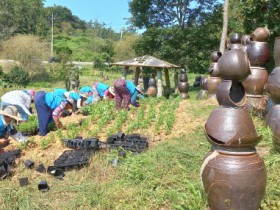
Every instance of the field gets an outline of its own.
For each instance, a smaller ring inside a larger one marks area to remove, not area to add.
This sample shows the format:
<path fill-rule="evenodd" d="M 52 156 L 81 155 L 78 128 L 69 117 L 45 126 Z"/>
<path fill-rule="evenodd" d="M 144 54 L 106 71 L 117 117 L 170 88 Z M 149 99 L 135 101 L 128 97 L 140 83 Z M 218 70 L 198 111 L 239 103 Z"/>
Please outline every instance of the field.
<path fill-rule="evenodd" d="M 20 159 L 18 159 L 12 176 L 0 181 L 0 209 L 163 209 L 185 209 L 192 210 L 207 209 L 206 198 L 201 182 L 200 169 L 204 156 L 211 148 L 203 133 L 203 127 L 211 111 L 218 105 L 215 99 L 195 100 L 199 89 L 190 87 L 190 99 L 183 100 L 177 95 L 173 94 L 168 98 L 146 98 L 140 101 L 140 108 L 134 108 L 129 111 L 115 111 L 113 101 L 103 101 L 90 107 L 90 116 L 72 115 L 62 119 L 63 124 L 66 125 L 66 130 L 59 130 L 51 132 L 45 137 L 35 136 L 30 139 L 30 144 L 20 145 L 12 141 L 8 148 L 21 148 L 23 153 Z M 36 165 L 42 163 L 47 167 L 67 149 L 60 140 L 64 138 L 73 138 L 77 136 L 88 137 L 96 137 L 105 142 L 107 137 L 119 131 L 126 133 L 138 133 L 149 138 L 149 150 L 139 154 L 128 153 L 126 157 L 119 157 L 117 151 L 113 150 L 103 149 L 94 154 L 90 164 L 86 167 L 65 172 L 65 177 L 61 180 L 55 178 L 46 173 L 42 174 L 37 172 L 33 169 L 27 169 L 22 162 L 27 159 L 34 160 Z M 266 163 L 268 178 L 265 197 L 262 203 L 262 210 L 280 209 L 279 192 L 280 159 L 279 154 L 273 150 L 271 130 L 264 125 L 264 120 L 252 115 L 258 133 L 262 135 L 263 139 L 257 147 L 257 151 Z M 48 192 L 42 193 L 37 188 L 39 181 L 45 179 L 51 188 Z M 29 185 L 20 188 L 18 180 L 21 177 L 29 177 Z M 118 157 L 121 163 L 114 167 L 111 162 Z M 193 82 L 195 75 L 190 75 L 190 86 Z M 88 82 L 88 78 L 82 77 L 84 85 Z M 118 75 L 110 75 L 110 82 Z M 54 85 L 47 88 L 33 88 L 40 89 L 52 89 Z"/>

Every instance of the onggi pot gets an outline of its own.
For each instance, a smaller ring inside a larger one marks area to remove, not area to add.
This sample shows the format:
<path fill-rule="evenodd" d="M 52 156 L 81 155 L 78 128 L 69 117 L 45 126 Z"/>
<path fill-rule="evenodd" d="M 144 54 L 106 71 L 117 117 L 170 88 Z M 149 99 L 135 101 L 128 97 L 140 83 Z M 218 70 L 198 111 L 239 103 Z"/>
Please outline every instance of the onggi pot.
<path fill-rule="evenodd" d="M 280 123 L 280 106 L 279 104 L 274 106 L 269 110 L 269 111 L 266 117 L 266 125 L 270 126 L 272 128 L 276 127 L 274 126 Z"/>
<path fill-rule="evenodd" d="M 236 81 L 240 81 L 245 79 L 250 73 L 250 62 L 248 58 L 247 53 L 244 52 L 240 49 L 234 49 L 232 50 L 226 51 L 218 61 L 218 67 L 220 74 L 223 79 Z"/>
<path fill-rule="evenodd" d="M 256 29 L 255 29 L 253 33 L 251 35 L 252 40 L 254 41 L 258 41 L 265 42 L 268 38 L 270 36 L 270 32 L 267 27 L 260 27 Z"/>
<path fill-rule="evenodd" d="M 254 148 L 258 144 L 261 139 L 261 136 L 258 136 L 252 119 L 248 111 L 244 109 L 237 108 L 223 107 L 218 107 L 212 111 L 205 125 L 205 134 L 209 142 L 213 145 L 219 146 L 225 148 L 232 148 L 236 149 L 249 148 Z"/>
<path fill-rule="evenodd" d="M 266 88 L 267 91 L 270 95 L 271 100 L 276 103 L 280 103 L 280 67 L 275 67 L 268 77 Z"/>
<path fill-rule="evenodd" d="M 276 37 L 275 39 L 274 46 L 273 56 L 274 55 L 275 66 L 278 67 L 280 66 L 280 37 Z"/>
<path fill-rule="evenodd" d="M 267 42 L 251 41 L 248 46 L 247 48 L 247 52 L 251 67 L 252 66 L 264 66 L 270 59 L 270 53 L 269 46 Z"/>
<path fill-rule="evenodd" d="M 265 68 L 263 67 L 255 67 L 251 66 L 251 73 L 242 83 L 244 87 L 247 94 L 262 94 L 264 89 L 265 84 L 267 83 L 268 75 L 268 74 Z"/>
<path fill-rule="evenodd" d="M 246 95 L 245 90 L 241 82 L 234 82 L 231 80 L 223 80 L 219 86 L 218 87 L 216 93 L 216 97 L 219 104 L 219 105 L 223 106 L 234 107 L 241 107 L 245 105 L 246 101 Z"/>
<path fill-rule="evenodd" d="M 221 83 L 222 81 L 220 77 L 214 77 L 210 76 L 209 78 L 208 76 L 207 83 L 207 89 L 210 96 L 213 95 L 217 96 L 216 95 L 216 92 L 218 87 Z"/>
<path fill-rule="evenodd" d="M 208 204 L 210 210 L 228 210 L 232 209 L 237 210 L 259 210 L 265 191 L 267 178 L 265 164 L 258 154 L 254 150 L 250 150 L 247 152 L 235 152 L 219 150 L 210 152 L 206 156 L 202 165 L 201 172 L 202 180 L 205 192 L 206 192 Z"/>

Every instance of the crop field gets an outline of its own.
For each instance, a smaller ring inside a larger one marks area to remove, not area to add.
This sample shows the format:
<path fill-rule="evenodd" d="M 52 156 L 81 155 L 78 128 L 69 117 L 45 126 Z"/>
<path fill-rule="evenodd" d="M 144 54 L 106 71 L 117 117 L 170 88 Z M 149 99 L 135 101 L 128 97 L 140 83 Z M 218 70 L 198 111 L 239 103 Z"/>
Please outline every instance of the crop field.
<path fill-rule="evenodd" d="M 190 99 L 183 100 L 177 95 L 172 95 L 167 99 L 163 97 L 159 98 L 147 98 L 140 100 L 140 108 L 133 108 L 129 111 L 116 111 L 114 107 L 114 101 L 102 101 L 83 109 L 82 114 L 73 114 L 60 119 L 67 129 L 53 129 L 45 138 L 37 135 L 30 137 L 30 142 L 21 146 L 12 140 L 7 149 L 22 148 L 22 154 L 13 168 L 12 176 L 0 181 L 0 209 L 7 209 L 188 209 L 192 210 L 207 209 L 206 198 L 203 188 L 200 175 L 200 167 L 206 154 L 211 148 L 203 132 L 204 125 L 211 111 L 218 105 L 215 99 L 195 100 L 198 89 L 190 88 Z M 110 136 L 120 131 L 126 134 L 137 133 L 148 138 L 149 146 L 147 150 L 138 154 L 128 152 L 125 157 L 118 156 L 118 151 L 106 148 L 98 151 L 93 155 L 89 165 L 81 168 L 66 171 L 64 179 L 57 179 L 47 173 L 40 173 L 32 169 L 27 169 L 22 162 L 27 159 L 35 161 L 35 166 L 41 163 L 46 167 L 53 165 L 54 160 L 60 156 L 63 152 L 69 149 L 62 143 L 61 139 L 72 139 L 78 136 L 85 138 L 94 137 L 104 142 Z M 262 210 L 280 209 L 280 191 L 279 187 L 280 161 L 279 154 L 273 150 L 271 130 L 264 125 L 264 120 L 252 115 L 258 133 L 262 135 L 263 139 L 257 147 L 257 151 L 266 163 L 268 180 L 265 197 L 262 203 Z M 26 130 L 36 127 L 36 115 L 18 129 Z M 44 193 L 38 191 L 38 184 L 42 180 L 47 180 L 50 190 Z M 20 177 L 28 177 L 30 183 L 23 187 L 18 186 Z M 119 160 L 117 166 L 111 165 L 114 158 Z"/>

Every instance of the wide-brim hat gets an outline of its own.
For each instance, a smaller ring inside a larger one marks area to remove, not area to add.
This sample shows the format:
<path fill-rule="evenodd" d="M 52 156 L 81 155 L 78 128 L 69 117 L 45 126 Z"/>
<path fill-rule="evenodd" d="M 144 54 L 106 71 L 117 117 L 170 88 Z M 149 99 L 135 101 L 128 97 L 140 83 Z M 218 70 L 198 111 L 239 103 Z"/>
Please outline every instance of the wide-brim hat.
<path fill-rule="evenodd" d="M 111 94 L 115 96 L 114 87 L 111 87 L 110 85 L 109 89 L 108 89 Z"/>
<path fill-rule="evenodd" d="M 79 95 L 84 98 L 88 98 L 89 97 L 88 94 L 82 93 Z"/>
<path fill-rule="evenodd" d="M 77 104 L 75 100 L 71 98 L 67 99 L 67 100 L 72 106 L 72 110 L 74 113 L 77 109 Z"/>
<path fill-rule="evenodd" d="M 142 94 L 144 94 L 144 89 L 141 85 L 137 85 L 136 89 Z"/>
<path fill-rule="evenodd" d="M 11 105 L 6 107 L 5 106 L 4 110 L 0 110 L 0 114 L 14 119 L 18 121 L 23 121 L 23 119 L 22 118 L 18 116 L 18 111 L 16 107 Z"/>

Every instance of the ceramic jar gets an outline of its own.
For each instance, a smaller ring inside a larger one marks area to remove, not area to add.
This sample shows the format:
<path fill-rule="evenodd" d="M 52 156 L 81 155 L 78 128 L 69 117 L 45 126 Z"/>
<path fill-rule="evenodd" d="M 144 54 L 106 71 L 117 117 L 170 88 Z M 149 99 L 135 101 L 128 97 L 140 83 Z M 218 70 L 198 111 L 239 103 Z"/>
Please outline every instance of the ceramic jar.
<path fill-rule="evenodd" d="M 274 128 L 275 125 L 280 123 L 280 106 L 279 104 L 274 106 L 269 110 L 269 111 L 266 117 L 266 124 L 272 128 Z"/>
<path fill-rule="evenodd" d="M 226 148 L 240 149 L 245 148 L 254 148 L 258 144 L 261 139 L 261 136 L 258 136 L 254 124 L 248 111 L 244 109 L 224 107 L 218 107 L 212 111 L 205 125 L 205 134 L 210 144 Z"/>
<path fill-rule="evenodd" d="M 251 35 L 253 41 L 257 41 L 264 42 L 267 40 L 270 35 L 270 32 L 267 27 L 260 27 L 256 29 L 255 29 Z"/>
<path fill-rule="evenodd" d="M 215 77 L 219 77 L 220 75 L 220 73 L 218 67 L 218 63 L 216 62 L 212 62 L 209 68 L 208 69 L 208 74 L 209 72 L 210 76 Z"/>
<path fill-rule="evenodd" d="M 273 144 L 275 149 L 279 152 L 280 152 L 280 126 L 279 122 L 274 126 L 273 131 Z"/>
<path fill-rule="evenodd" d="M 219 86 L 218 87 L 216 93 L 216 97 L 219 104 L 219 105 L 229 107 L 241 107 L 245 105 L 246 101 L 246 95 L 245 90 L 241 82 L 234 82 L 231 80 L 223 80 Z"/>
<path fill-rule="evenodd" d="M 263 67 L 251 67 L 251 73 L 242 83 L 244 87 L 247 94 L 253 94 L 258 95 L 263 94 L 264 87 L 267 82 L 268 76 L 267 70 Z"/>
<path fill-rule="evenodd" d="M 205 191 L 207 195 L 209 210 L 223 210 L 227 209 L 242 210 L 258 210 L 260 207 L 262 198 L 264 197 L 267 176 L 264 162 L 256 152 L 252 150 L 246 152 L 217 151 L 211 152 L 206 156 L 202 165 L 201 172 L 202 180 Z"/>
<path fill-rule="evenodd" d="M 245 79 L 250 73 L 250 62 L 246 53 L 239 49 L 234 49 L 232 50 L 226 51 L 218 61 L 218 67 L 220 74 L 223 79 L 236 81 L 240 81 Z"/>
<path fill-rule="evenodd" d="M 274 46 L 273 56 L 274 55 L 275 66 L 278 67 L 280 66 L 280 37 L 276 37 L 275 39 Z"/>
<path fill-rule="evenodd" d="M 270 59 L 270 53 L 269 46 L 267 42 L 251 41 L 247 47 L 247 51 L 248 57 L 250 61 L 250 65 L 253 66 L 264 66 Z"/>
<path fill-rule="evenodd" d="M 216 96 L 216 92 L 218 87 L 221 83 L 222 81 L 220 77 L 214 77 L 210 76 L 209 78 L 208 76 L 207 83 L 207 88 L 209 96 Z"/>
<path fill-rule="evenodd" d="M 241 44 L 241 42 L 242 34 L 240 33 L 234 33 L 230 35 L 229 39 L 231 44 Z"/>
<path fill-rule="evenodd" d="M 280 67 L 277 67 L 273 69 L 273 70 L 269 75 L 267 81 L 266 89 L 267 91 L 270 95 L 271 100 L 276 103 L 280 103 Z"/>
<path fill-rule="evenodd" d="M 217 62 L 222 55 L 222 53 L 218 51 L 213 51 L 210 56 L 210 60 L 213 62 Z"/>

